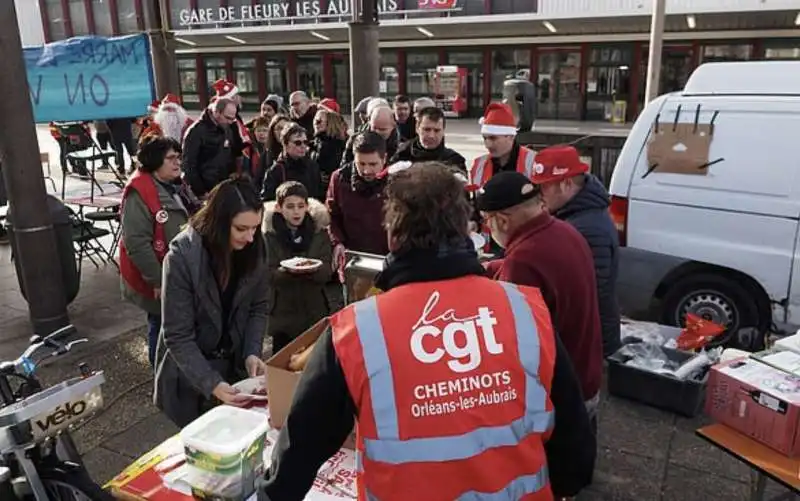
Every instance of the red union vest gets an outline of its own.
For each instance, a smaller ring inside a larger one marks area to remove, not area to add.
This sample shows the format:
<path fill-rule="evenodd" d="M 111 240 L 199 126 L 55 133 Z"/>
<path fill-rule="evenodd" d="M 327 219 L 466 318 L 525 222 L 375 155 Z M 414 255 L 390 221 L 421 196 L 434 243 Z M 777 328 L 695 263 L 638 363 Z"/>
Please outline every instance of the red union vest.
<path fill-rule="evenodd" d="M 159 262 L 163 262 L 167 249 L 167 245 L 164 228 L 165 219 L 162 215 L 167 215 L 161 205 L 155 179 L 150 175 L 137 170 L 123 190 L 121 211 L 131 190 L 135 190 L 142 199 L 150 212 L 154 222 L 153 235 L 153 248 Z M 150 298 L 155 298 L 154 287 L 144 280 L 143 276 L 130 259 L 123 238 L 119 245 L 120 253 L 119 257 L 120 273 L 121 277 L 130 288 L 143 296 Z"/>
<path fill-rule="evenodd" d="M 554 415 L 549 395 L 555 362 L 555 341 L 548 310 L 538 289 L 497 282 L 484 277 L 472 276 L 451 280 L 404 285 L 348 306 L 331 318 L 333 341 L 351 395 L 358 410 L 357 480 L 359 500 L 402 501 L 417 499 L 428 501 L 496 500 L 552 501 L 544 444 L 552 430 Z"/>
<path fill-rule="evenodd" d="M 475 185 L 482 186 L 493 176 L 493 168 L 490 155 L 486 154 L 475 158 L 470 169 L 470 183 Z M 516 171 L 523 174 L 530 179 L 533 174 L 535 155 L 534 151 L 524 147 L 520 146 L 519 154 L 517 160 Z"/>

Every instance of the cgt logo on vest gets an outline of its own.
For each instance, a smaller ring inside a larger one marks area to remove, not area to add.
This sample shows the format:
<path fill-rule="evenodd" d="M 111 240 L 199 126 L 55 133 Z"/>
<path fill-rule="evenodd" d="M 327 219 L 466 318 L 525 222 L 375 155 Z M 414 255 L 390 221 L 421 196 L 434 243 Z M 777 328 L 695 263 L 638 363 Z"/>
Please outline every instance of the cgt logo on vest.
<path fill-rule="evenodd" d="M 437 363 L 446 356 L 450 358 L 447 362 L 448 368 L 457 373 L 468 372 L 478 367 L 482 360 L 482 347 L 491 355 L 503 354 L 503 345 L 497 342 L 494 330 L 497 321 L 489 307 L 479 307 L 477 315 L 462 318 L 457 316 L 454 309 L 448 309 L 439 314 L 435 314 L 441 293 L 434 291 L 429 298 L 418 321 L 414 324 L 410 342 L 411 351 L 415 358 L 425 364 Z M 436 325 L 446 323 L 442 329 Z"/>

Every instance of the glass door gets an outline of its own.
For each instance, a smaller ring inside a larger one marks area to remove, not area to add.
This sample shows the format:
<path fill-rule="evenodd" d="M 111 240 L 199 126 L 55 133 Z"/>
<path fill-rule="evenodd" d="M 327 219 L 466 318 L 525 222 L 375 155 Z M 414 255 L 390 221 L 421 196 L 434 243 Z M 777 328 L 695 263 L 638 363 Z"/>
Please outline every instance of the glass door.
<path fill-rule="evenodd" d="M 342 113 L 348 113 L 351 108 L 350 68 L 349 67 L 349 56 L 345 54 L 341 54 L 337 53 L 332 55 L 332 69 L 334 97 L 340 107 Z"/>
<path fill-rule="evenodd" d="M 591 55 L 587 72 L 586 87 L 586 120 L 605 121 L 611 121 L 615 113 L 615 103 L 629 103 L 630 93 L 632 46 L 613 46 L 599 47 L 591 49 Z"/>
<path fill-rule="evenodd" d="M 484 87 L 484 76 L 483 51 L 476 51 L 472 52 L 448 52 L 447 57 L 447 64 L 466 69 L 467 89 L 466 101 L 467 109 L 464 115 L 469 117 L 482 116 L 484 109 L 483 97 Z"/>
<path fill-rule="evenodd" d="M 678 91 L 683 89 L 694 68 L 694 54 L 691 46 L 667 46 L 663 48 L 659 90 L 659 95 Z M 647 73 L 649 58 L 649 46 L 643 46 L 640 73 L 639 98 L 639 111 L 643 110 L 647 81 Z"/>
<path fill-rule="evenodd" d="M 582 98 L 580 84 L 581 54 L 579 50 L 557 50 L 548 52 L 541 51 L 538 60 L 538 76 L 533 80 L 537 85 L 538 102 L 537 107 L 537 118 L 568 120 L 580 120 Z"/>
<path fill-rule="evenodd" d="M 297 66 L 298 90 L 305 91 L 311 99 L 322 98 L 324 93 L 323 78 L 323 63 L 321 55 L 297 55 Z"/>

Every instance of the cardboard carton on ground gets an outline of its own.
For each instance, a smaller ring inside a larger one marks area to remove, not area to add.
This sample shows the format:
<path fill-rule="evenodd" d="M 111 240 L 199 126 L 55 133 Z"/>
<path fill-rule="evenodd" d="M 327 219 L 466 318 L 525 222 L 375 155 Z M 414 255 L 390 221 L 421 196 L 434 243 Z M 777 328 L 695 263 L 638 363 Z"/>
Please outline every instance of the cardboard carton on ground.
<path fill-rule="evenodd" d="M 277 353 L 267 360 L 267 388 L 271 425 L 278 429 L 282 428 L 288 415 L 296 388 L 302 374 L 288 369 L 288 365 L 292 356 L 303 348 L 310 346 L 318 340 L 329 324 L 328 317 L 321 320 L 298 337 Z M 354 449 L 354 434 L 352 434 L 344 446 L 350 449 Z"/>
<path fill-rule="evenodd" d="M 794 375 L 751 359 L 738 359 L 712 367 L 707 388 L 706 403 L 706 413 L 717 422 L 724 424 L 789 457 L 800 457 L 800 377 Z"/>

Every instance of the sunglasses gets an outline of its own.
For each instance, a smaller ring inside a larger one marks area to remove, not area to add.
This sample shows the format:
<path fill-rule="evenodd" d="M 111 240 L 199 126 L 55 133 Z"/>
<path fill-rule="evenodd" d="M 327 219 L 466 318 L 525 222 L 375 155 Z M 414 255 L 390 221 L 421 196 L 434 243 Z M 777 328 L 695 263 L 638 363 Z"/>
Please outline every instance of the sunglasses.
<path fill-rule="evenodd" d="M 291 144 L 298 147 L 302 146 L 306 146 L 310 143 L 306 140 L 293 140 L 295 141 L 291 141 Z"/>

